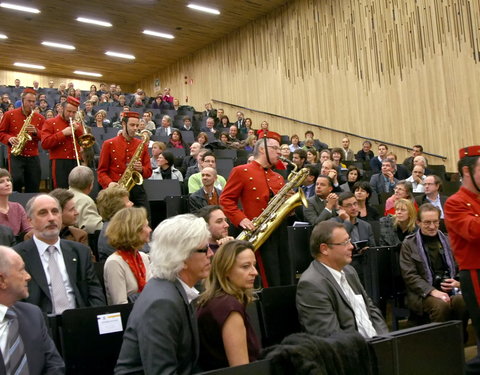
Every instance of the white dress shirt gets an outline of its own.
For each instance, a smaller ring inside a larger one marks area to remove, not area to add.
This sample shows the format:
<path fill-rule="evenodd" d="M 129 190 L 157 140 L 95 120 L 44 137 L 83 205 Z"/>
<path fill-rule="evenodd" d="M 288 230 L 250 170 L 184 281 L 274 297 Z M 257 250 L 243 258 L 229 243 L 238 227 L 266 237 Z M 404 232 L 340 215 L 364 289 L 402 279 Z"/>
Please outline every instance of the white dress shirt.
<path fill-rule="evenodd" d="M 198 298 L 199 292 L 195 287 L 191 287 L 189 286 L 182 280 L 178 277 L 177 277 L 185 291 L 189 305 L 194 299 Z"/>
<path fill-rule="evenodd" d="M 1 353 L 5 353 L 7 343 L 7 339 L 9 330 L 9 319 L 6 319 L 5 315 L 6 315 L 8 308 L 7 306 L 0 304 L 0 347 Z"/>

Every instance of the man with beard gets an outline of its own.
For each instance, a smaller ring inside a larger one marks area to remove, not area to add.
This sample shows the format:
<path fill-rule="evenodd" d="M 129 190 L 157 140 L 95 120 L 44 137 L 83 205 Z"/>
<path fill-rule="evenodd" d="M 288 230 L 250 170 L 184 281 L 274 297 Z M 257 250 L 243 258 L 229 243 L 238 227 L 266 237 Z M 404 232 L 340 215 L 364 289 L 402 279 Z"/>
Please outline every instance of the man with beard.
<path fill-rule="evenodd" d="M 234 238 L 228 235 L 229 224 L 227 218 L 222 210 L 221 206 L 217 205 L 210 205 L 201 208 L 196 214 L 196 216 L 201 217 L 207 222 L 209 233 L 210 231 L 209 246 L 211 250 L 215 253 L 222 244 Z"/>

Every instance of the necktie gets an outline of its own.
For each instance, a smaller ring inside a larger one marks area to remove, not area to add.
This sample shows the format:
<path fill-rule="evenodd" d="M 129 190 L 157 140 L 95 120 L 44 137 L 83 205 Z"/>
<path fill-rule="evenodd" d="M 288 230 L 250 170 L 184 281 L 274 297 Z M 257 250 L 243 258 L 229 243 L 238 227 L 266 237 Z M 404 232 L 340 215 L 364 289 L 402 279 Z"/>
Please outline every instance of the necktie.
<path fill-rule="evenodd" d="M 352 307 L 355 308 L 355 296 L 352 290 L 347 281 L 344 273 L 342 273 L 341 276 L 340 282 L 342 289 L 344 292 L 347 298 L 347 299 Z"/>
<path fill-rule="evenodd" d="M 51 296 L 54 308 L 54 313 L 58 315 L 64 313 L 62 312 L 70 307 L 69 302 L 67 296 L 65 285 L 58 265 L 55 259 L 54 255 L 57 250 L 56 246 L 49 246 L 47 250 L 49 254 L 48 266 L 50 277 L 51 288 L 52 292 L 52 296 Z"/>
<path fill-rule="evenodd" d="M 22 339 L 19 333 L 19 323 L 15 311 L 8 309 L 6 314 L 6 318 L 9 319 L 9 324 L 4 361 L 7 374 L 29 375 L 28 364 L 24 346 Z"/>

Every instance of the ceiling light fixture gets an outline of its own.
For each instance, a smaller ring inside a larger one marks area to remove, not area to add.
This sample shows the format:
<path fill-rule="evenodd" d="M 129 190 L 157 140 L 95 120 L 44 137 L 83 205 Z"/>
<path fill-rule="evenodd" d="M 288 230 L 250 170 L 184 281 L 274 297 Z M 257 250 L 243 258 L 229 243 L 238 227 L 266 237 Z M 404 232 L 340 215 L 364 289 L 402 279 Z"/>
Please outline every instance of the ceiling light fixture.
<path fill-rule="evenodd" d="M 74 46 L 60 43 L 45 41 L 44 40 L 41 44 L 45 46 L 53 47 L 58 48 L 73 50 L 75 50 L 75 48 Z"/>
<path fill-rule="evenodd" d="M 109 56 L 122 58 L 129 59 L 135 59 L 135 56 L 128 54 L 121 53 L 110 51 L 106 51 L 105 54 Z"/>
<path fill-rule="evenodd" d="M 3 34 L 0 34 L 0 39 L 8 39 L 7 35 Z"/>
<path fill-rule="evenodd" d="M 19 62 L 16 62 L 12 65 L 19 67 L 29 68 L 38 69 L 45 69 L 45 67 L 44 66 L 32 64 Z"/>
<path fill-rule="evenodd" d="M 113 25 L 111 23 L 104 21 L 92 19 L 81 17 L 77 17 L 77 21 L 85 23 L 93 24 L 106 27 L 112 27 Z"/>
<path fill-rule="evenodd" d="M 220 11 L 216 9 L 203 6 L 191 3 L 186 6 L 192 9 L 208 13 L 218 15 L 220 14 Z"/>
<path fill-rule="evenodd" d="M 89 76 L 98 77 L 102 77 L 102 74 L 98 73 L 90 72 L 81 71 L 77 70 L 73 72 L 75 74 Z"/>
<path fill-rule="evenodd" d="M 40 13 L 40 10 L 35 8 L 23 6 L 15 4 L 8 3 L 2 2 L 1 4 L 0 2 L 0 7 L 15 10 L 32 13 Z"/>
<path fill-rule="evenodd" d="M 170 39 L 174 39 L 174 36 L 170 34 L 159 32 L 154 31 L 150 30 L 144 30 L 143 33 L 149 35 L 163 38 Z"/>

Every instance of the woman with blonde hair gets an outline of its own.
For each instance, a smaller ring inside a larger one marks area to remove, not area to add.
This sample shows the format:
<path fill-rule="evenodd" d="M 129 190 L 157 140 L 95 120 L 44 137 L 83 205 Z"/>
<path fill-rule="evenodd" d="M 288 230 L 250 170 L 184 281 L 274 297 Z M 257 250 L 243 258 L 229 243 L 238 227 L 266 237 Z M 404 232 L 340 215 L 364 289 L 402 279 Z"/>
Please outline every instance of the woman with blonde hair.
<path fill-rule="evenodd" d="M 133 302 L 145 286 L 149 278 L 150 266 L 148 255 L 139 251 L 150 239 L 151 228 L 149 227 L 146 210 L 142 207 L 131 207 L 121 209 L 111 219 L 106 232 L 106 236 L 111 246 L 117 250 L 106 259 L 104 270 L 104 276 L 107 299 L 108 304 L 124 304 L 129 302 Z"/>
<path fill-rule="evenodd" d="M 417 212 L 412 202 L 407 199 L 401 198 L 396 200 L 394 205 L 395 209 L 395 215 L 390 215 L 380 218 L 380 246 L 396 246 L 402 243 L 405 237 L 413 233 L 417 230 L 416 222 Z"/>
<path fill-rule="evenodd" d="M 231 366 L 235 366 L 255 361 L 259 355 L 260 345 L 246 311 L 247 304 L 253 301 L 254 280 L 258 273 L 255 267 L 256 262 L 252 246 L 248 241 L 232 240 L 222 245 L 215 254 L 212 261 L 211 270 L 205 286 L 205 291 L 199 296 L 197 312 L 200 342 L 200 349 L 199 364 L 203 370 L 209 370 Z"/>

